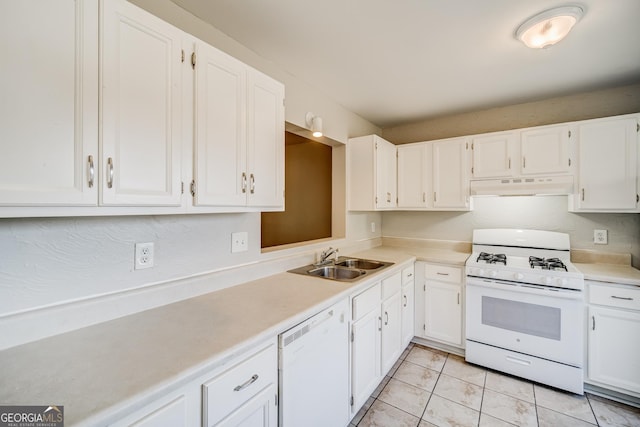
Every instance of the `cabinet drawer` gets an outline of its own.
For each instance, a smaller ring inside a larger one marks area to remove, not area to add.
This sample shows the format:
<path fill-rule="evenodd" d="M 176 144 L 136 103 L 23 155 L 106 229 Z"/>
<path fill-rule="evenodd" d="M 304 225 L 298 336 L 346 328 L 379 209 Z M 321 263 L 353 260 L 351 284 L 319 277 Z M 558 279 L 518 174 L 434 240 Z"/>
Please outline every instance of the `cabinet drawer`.
<path fill-rule="evenodd" d="M 362 317 L 366 314 L 375 309 L 380 309 L 381 287 L 380 283 L 378 283 L 352 299 L 352 317 L 354 321 Z"/>
<path fill-rule="evenodd" d="M 428 279 L 441 281 L 453 283 L 461 283 L 462 279 L 462 270 L 460 267 L 456 267 L 440 265 L 430 264 L 425 264 L 425 277 Z"/>
<path fill-rule="evenodd" d="M 412 264 L 411 266 L 403 269 L 402 272 L 402 283 L 403 285 L 408 283 L 414 280 L 414 267 Z"/>
<path fill-rule="evenodd" d="M 237 364 L 213 379 L 203 384 L 203 425 L 213 425 L 269 385 L 277 383 L 277 349 L 275 345 L 271 345 L 256 354 Z"/>
<path fill-rule="evenodd" d="M 640 289 L 632 287 L 621 287 L 606 285 L 590 284 L 589 293 L 589 303 L 635 310 L 640 310 Z"/>
<path fill-rule="evenodd" d="M 384 300 L 397 293 L 401 291 L 402 277 L 400 271 L 392 276 L 382 280 L 382 299 Z"/>

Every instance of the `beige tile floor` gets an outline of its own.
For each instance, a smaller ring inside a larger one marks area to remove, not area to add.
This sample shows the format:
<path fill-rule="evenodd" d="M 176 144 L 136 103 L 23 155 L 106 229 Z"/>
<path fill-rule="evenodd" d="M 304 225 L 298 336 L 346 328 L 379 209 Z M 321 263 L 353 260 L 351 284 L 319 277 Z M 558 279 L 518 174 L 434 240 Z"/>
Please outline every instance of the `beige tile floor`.
<path fill-rule="evenodd" d="M 479 426 L 483 427 L 522 426 L 558 427 L 627 426 L 640 427 L 640 409 L 628 406 L 590 394 L 582 396 L 564 392 L 466 363 L 461 357 L 411 343 L 401 357 L 351 422 L 351 427 L 412 427 Z"/>

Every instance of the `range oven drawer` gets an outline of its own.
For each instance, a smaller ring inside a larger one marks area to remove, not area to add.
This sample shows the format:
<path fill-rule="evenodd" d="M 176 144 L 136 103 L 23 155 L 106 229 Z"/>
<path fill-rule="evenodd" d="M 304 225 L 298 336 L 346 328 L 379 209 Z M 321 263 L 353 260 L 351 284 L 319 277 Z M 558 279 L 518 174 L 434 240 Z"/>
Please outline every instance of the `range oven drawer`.
<path fill-rule="evenodd" d="M 583 369 L 523 354 L 467 340 L 465 361 L 511 374 L 534 381 L 549 385 L 578 394 L 583 394 Z"/>

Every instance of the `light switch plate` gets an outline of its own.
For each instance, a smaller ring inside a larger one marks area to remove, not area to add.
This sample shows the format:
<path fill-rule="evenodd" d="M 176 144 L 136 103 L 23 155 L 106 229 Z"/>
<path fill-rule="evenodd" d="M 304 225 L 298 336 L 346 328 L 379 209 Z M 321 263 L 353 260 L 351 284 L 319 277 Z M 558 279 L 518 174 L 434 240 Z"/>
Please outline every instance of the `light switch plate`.
<path fill-rule="evenodd" d="M 232 242 L 231 247 L 231 252 L 234 253 L 246 251 L 248 250 L 248 232 L 236 232 L 231 235 Z"/>
<path fill-rule="evenodd" d="M 607 230 L 596 230 L 598 229 L 594 230 L 594 243 L 597 244 L 608 244 L 608 239 Z"/>

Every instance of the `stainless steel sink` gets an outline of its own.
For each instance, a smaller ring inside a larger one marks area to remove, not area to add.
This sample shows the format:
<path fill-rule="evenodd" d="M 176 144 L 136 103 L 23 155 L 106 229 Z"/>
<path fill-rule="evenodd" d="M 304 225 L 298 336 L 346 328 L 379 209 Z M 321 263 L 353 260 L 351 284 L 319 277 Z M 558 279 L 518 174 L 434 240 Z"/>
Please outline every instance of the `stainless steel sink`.
<path fill-rule="evenodd" d="M 389 265 L 389 263 L 385 263 L 383 262 L 363 259 L 353 258 L 349 258 L 345 259 L 339 258 L 335 265 L 340 266 L 351 268 L 361 269 L 368 270 L 375 270 Z"/>
<path fill-rule="evenodd" d="M 358 278 L 366 273 L 367 271 L 348 268 L 343 268 L 338 266 L 332 265 L 318 267 L 308 271 L 308 275 L 326 278 L 336 280 L 350 280 Z"/>
<path fill-rule="evenodd" d="M 291 273 L 323 278 L 336 281 L 349 282 L 358 280 L 369 274 L 394 264 L 393 263 L 362 259 L 358 258 L 350 258 L 340 257 L 334 262 L 324 265 L 316 265 L 312 264 L 288 271 Z"/>

